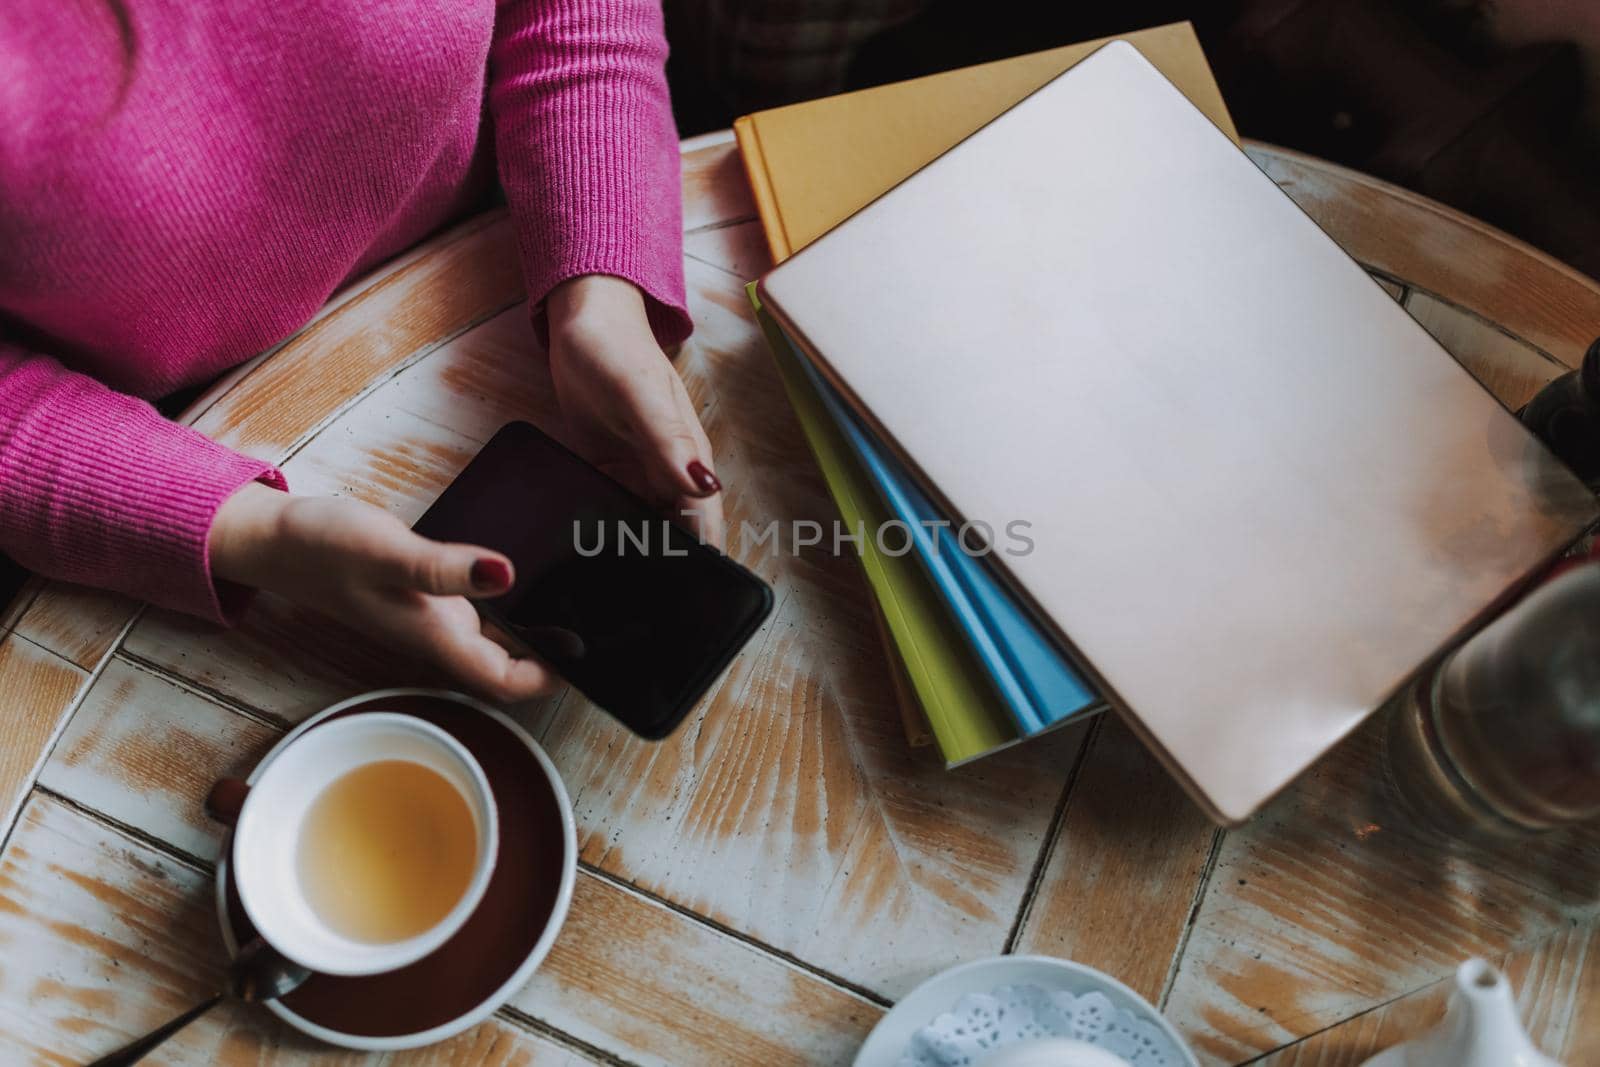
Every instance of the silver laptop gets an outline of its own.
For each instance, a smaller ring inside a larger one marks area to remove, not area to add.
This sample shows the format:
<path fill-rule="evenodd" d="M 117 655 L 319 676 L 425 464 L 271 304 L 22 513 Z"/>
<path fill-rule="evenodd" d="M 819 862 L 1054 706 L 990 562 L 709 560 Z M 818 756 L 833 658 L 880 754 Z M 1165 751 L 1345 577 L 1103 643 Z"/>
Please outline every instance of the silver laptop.
<path fill-rule="evenodd" d="M 1215 819 L 1241 821 L 1361 721 L 1434 654 L 1497 605 L 1597 517 L 1596 499 L 1135 49 L 1119 41 L 1099 50 L 767 275 L 762 298 L 803 349 L 952 515 L 993 529 L 989 560 Z"/>

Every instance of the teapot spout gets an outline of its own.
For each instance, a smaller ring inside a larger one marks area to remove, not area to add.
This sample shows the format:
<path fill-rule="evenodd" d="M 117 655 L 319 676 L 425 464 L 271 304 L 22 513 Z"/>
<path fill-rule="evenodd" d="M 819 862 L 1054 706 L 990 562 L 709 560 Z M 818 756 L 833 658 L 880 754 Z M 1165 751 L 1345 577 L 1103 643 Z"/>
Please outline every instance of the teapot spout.
<path fill-rule="evenodd" d="M 1433 1030 L 1368 1060 L 1363 1067 L 1561 1067 L 1535 1047 L 1522 1026 L 1508 980 L 1487 961 L 1474 958 L 1462 963 L 1455 972 L 1453 990 L 1445 1016 Z"/>

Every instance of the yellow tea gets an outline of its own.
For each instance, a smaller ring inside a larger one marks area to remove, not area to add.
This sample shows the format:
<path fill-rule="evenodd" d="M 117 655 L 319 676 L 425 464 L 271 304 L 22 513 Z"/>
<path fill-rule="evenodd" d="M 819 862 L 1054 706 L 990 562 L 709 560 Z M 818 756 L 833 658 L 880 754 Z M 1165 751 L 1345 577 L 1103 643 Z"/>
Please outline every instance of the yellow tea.
<path fill-rule="evenodd" d="M 297 872 L 307 902 L 329 928 L 351 939 L 372 943 L 397 942 L 424 932 L 445 918 L 467 889 L 477 860 L 476 830 L 468 803 L 448 780 L 430 768 L 404 760 L 384 760 L 357 768 L 325 787 L 308 808 L 298 845 Z"/>

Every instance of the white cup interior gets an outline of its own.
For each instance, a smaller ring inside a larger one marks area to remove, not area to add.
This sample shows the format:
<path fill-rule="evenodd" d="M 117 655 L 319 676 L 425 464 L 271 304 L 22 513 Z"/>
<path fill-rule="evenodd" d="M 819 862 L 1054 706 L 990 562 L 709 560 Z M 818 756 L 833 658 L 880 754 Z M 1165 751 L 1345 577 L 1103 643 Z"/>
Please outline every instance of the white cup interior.
<path fill-rule="evenodd" d="M 234 876 L 243 907 L 259 934 L 285 956 L 317 972 L 342 975 L 372 974 L 400 968 L 431 953 L 456 933 L 480 902 L 494 868 L 498 841 L 497 814 L 490 786 L 479 764 L 460 743 L 442 729 L 414 716 L 385 712 L 366 712 L 317 726 L 285 748 L 270 762 L 248 793 L 235 830 L 232 851 Z M 330 784 L 362 766 L 390 760 L 413 762 L 437 772 L 461 794 L 472 815 L 477 841 L 475 865 L 464 895 L 439 923 L 420 934 L 398 941 L 375 943 L 352 939 L 327 926 L 308 903 L 298 875 L 298 845 L 310 807 Z"/>

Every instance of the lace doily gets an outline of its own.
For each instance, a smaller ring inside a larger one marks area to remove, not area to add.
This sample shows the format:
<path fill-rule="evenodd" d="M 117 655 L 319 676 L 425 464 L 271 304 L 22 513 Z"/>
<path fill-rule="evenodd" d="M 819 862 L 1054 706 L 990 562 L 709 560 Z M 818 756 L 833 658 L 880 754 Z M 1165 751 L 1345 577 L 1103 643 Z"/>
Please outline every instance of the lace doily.
<path fill-rule="evenodd" d="M 1155 1024 L 1113 1004 L 1102 992 L 1091 992 L 1082 995 L 1026 984 L 1004 986 L 989 993 L 969 994 L 916 1032 L 896 1067 L 971 1067 L 999 1046 L 1025 1040 L 1059 1037 L 1076 1039 L 1105 1049 L 1138 1067 L 1184 1067 L 1185 1056 Z"/>

